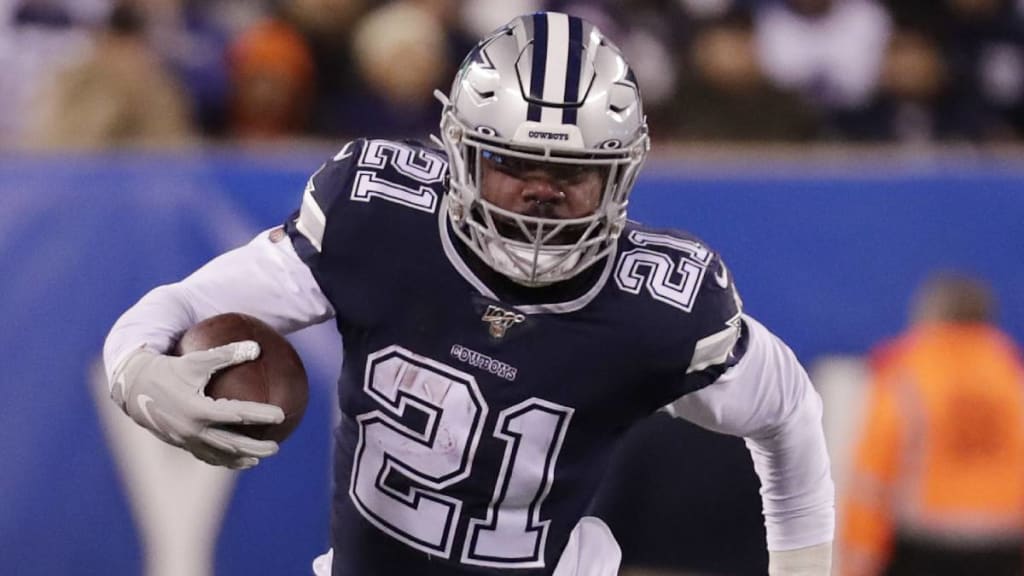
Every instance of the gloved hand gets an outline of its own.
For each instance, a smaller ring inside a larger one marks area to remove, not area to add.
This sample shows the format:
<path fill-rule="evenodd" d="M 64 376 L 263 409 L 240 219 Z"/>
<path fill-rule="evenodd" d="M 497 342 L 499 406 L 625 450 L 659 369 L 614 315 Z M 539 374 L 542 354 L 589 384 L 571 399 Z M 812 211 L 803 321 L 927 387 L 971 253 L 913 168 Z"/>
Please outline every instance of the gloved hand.
<path fill-rule="evenodd" d="M 208 350 L 189 353 L 179 357 L 162 355 L 142 347 L 129 355 L 115 371 L 111 396 L 135 422 L 146 428 L 163 441 L 186 450 L 207 463 L 237 469 L 255 466 L 261 458 L 273 455 L 278 451 L 278 444 L 272 441 L 255 439 L 220 427 L 224 425 L 251 424 L 263 425 L 281 423 L 284 418 L 283 411 L 277 406 L 255 402 L 209 398 L 202 392 L 214 373 L 225 368 L 257 358 L 261 350 L 256 342 L 244 341 L 229 344 Z"/>

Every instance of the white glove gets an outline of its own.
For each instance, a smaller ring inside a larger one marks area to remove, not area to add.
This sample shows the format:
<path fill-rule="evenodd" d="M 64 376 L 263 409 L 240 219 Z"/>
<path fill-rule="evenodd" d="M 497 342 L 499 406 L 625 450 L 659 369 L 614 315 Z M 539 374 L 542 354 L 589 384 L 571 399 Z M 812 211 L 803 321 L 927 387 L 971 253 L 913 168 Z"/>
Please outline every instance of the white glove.
<path fill-rule="evenodd" d="M 112 397 L 135 422 L 146 428 L 163 441 L 186 450 L 209 464 L 239 469 L 255 466 L 261 458 L 273 455 L 278 451 L 278 443 L 267 440 L 258 440 L 217 426 L 243 424 L 267 425 L 281 423 L 285 416 L 278 406 L 256 402 L 209 398 L 202 392 L 213 374 L 222 369 L 257 358 L 261 350 L 256 342 L 244 341 L 229 344 L 208 350 L 189 353 L 179 357 L 162 355 L 143 348 L 133 352 L 117 367 L 111 392 Z"/>
<path fill-rule="evenodd" d="M 769 576 L 828 576 L 831 571 L 831 565 L 832 541 L 816 545 L 787 551 L 769 551 Z"/>

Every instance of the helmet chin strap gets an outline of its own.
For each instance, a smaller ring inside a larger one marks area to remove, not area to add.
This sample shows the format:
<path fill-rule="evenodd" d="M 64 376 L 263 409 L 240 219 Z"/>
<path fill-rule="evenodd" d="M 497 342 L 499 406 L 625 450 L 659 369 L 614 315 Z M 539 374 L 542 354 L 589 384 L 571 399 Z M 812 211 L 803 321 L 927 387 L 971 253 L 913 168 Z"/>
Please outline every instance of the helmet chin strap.
<path fill-rule="evenodd" d="M 491 259 L 491 266 L 497 271 L 517 283 L 532 287 L 548 285 L 566 278 L 566 274 L 574 268 L 580 259 L 580 253 L 575 251 L 566 257 L 564 249 L 541 248 L 536 251 L 532 247 L 518 246 L 509 242 L 505 242 L 503 247 L 493 240 L 487 238 L 484 242 L 484 248 Z M 534 268 L 530 278 L 515 261 L 533 263 L 536 256 L 535 266 L 522 266 L 528 268 Z M 554 278 L 547 280 L 537 277 L 537 271 L 542 271 L 544 276 Z"/>

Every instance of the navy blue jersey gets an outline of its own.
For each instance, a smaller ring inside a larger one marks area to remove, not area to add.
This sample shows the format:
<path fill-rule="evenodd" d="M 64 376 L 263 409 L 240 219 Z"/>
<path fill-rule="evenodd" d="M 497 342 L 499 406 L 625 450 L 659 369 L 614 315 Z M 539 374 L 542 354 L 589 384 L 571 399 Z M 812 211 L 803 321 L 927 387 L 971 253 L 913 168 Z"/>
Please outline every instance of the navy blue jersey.
<path fill-rule="evenodd" d="M 649 229 L 630 222 L 619 240 L 617 252 L 570 281 L 542 288 L 524 288 L 488 269 L 450 232 L 444 200 L 447 164 L 443 153 L 411 143 L 371 140 L 352 142 L 309 180 L 301 210 L 288 221 L 286 230 L 334 308 L 345 354 L 338 390 L 342 419 L 336 435 L 333 535 L 335 576 L 378 574 L 550 574 L 576 522 L 586 513 L 615 443 L 631 425 L 674 399 L 711 383 L 743 350 L 739 299 L 722 261 L 699 240 L 677 231 Z"/>

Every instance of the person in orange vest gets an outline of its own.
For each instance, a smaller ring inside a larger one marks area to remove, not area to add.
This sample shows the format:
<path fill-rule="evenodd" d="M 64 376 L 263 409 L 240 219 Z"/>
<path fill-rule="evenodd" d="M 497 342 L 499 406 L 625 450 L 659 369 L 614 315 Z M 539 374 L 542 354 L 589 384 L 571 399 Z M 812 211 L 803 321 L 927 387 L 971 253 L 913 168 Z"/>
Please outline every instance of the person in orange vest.
<path fill-rule="evenodd" d="M 1022 575 L 1024 537 L 1024 367 L 1014 342 L 993 325 L 994 298 L 985 283 L 964 276 L 940 275 L 926 282 L 915 298 L 910 328 L 901 337 L 878 348 L 872 358 L 872 380 L 865 418 L 856 449 L 852 478 L 842 500 L 840 575 L 844 576 L 963 575 Z"/>

